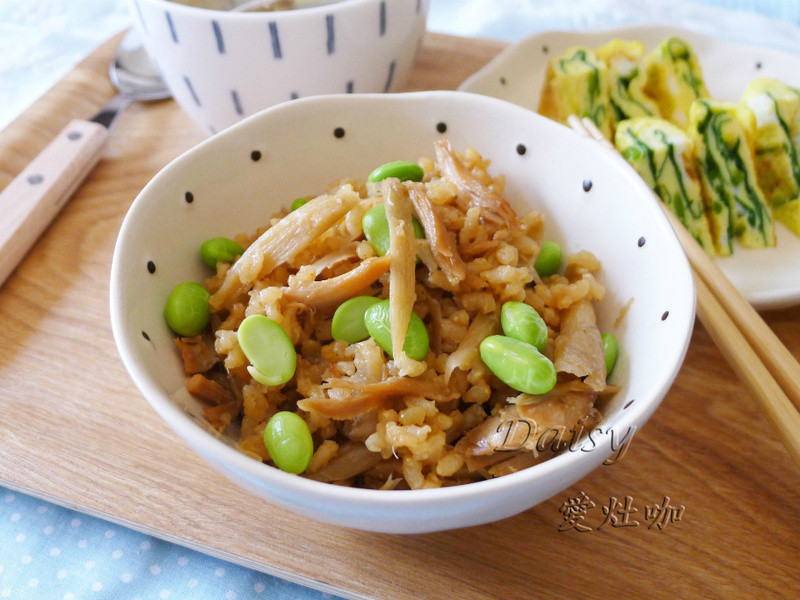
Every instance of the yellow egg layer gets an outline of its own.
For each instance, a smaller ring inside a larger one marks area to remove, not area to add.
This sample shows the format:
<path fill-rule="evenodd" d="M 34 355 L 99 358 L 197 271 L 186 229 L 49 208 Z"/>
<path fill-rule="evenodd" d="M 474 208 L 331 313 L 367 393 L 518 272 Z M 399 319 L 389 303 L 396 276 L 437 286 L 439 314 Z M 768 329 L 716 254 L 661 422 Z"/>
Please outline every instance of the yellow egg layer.
<path fill-rule="evenodd" d="M 690 45 L 680 38 L 670 37 L 662 42 L 658 47 L 645 58 L 643 68 L 646 78 L 644 92 L 658 104 L 660 116 L 682 127 L 686 127 L 689 122 L 689 108 L 696 99 L 708 97 L 708 92 L 704 83 L 700 64 Z"/>
<path fill-rule="evenodd" d="M 800 235 L 800 137 L 800 91 L 778 80 L 769 78 L 759 78 L 751 81 L 744 93 L 741 102 L 753 111 L 756 123 L 755 140 L 755 161 L 759 184 L 773 211 L 773 216 L 796 234 Z"/>
<path fill-rule="evenodd" d="M 615 136 L 615 145 L 622 155 L 634 168 L 648 185 L 663 201 L 704 249 L 708 253 L 714 254 L 714 244 L 705 212 L 700 180 L 696 168 L 696 152 L 694 143 L 683 130 L 663 119 L 656 117 L 637 117 L 618 123 Z"/>
<path fill-rule="evenodd" d="M 541 96 L 538 112 L 559 122 L 566 123 L 568 115 L 574 114 L 580 117 L 589 117 L 606 137 L 610 137 L 612 132 L 612 117 L 609 102 L 609 91 L 606 66 L 598 60 L 591 50 L 583 46 L 576 46 L 569 49 L 562 55 L 554 58 L 549 63 Z"/>
<path fill-rule="evenodd" d="M 746 248 L 760 248 L 775 245 L 774 229 L 771 214 L 757 181 L 754 151 L 755 118 L 751 110 L 744 105 L 705 99 L 693 101 L 689 113 L 689 136 L 695 141 L 710 224 L 718 253 L 725 255 L 732 253 L 732 242 L 735 237 Z"/>

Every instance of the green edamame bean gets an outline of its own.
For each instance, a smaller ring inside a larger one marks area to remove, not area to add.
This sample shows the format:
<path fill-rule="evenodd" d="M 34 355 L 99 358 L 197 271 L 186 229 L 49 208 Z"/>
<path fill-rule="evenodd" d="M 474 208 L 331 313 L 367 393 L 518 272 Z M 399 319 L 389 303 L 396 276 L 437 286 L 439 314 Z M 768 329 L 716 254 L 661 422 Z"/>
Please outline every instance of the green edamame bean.
<path fill-rule="evenodd" d="M 418 182 L 422 180 L 425 174 L 423 169 L 417 163 L 406 161 L 393 161 L 385 164 L 375 169 L 366 179 L 370 182 L 378 182 L 384 179 L 392 177 L 398 178 L 401 181 L 413 181 Z"/>
<path fill-rule="evenodd" d="M 616 363 L 618 355 L 618 346 L 617 341 L 614 335 L 610 333 L 603 333 L 601 337 L 604 351 L 606 372 L 607 377 L 611 373 Z"/>
<path fill-rule="evenodd" d="M 255 380 L 267 386 L 281 385 L 287 382 L 293 377 L 296 367 L 296 353 L 289 337 L 279 324 L 263 315 L 252 315 L 244 319 L 237 332 L 240 347 L 251 364 L 247 370 Z"/>
<path fill-rule="evenodd" d="M 309 198 L 303 197 L 299 197 L 292 202 L 290 206 L 290 212 L 294 212 L 296 210 L 309 202 Z"/>
<path fill-rule="evenodd" d="M 540 276 L 544 277 L 552 275 L 559 270 L 562 257 L 562 249 L 557 243 L 550 241 L 545 241 L 542 245 L 540 252 L 535 262 L 534 267 Z"/>
<path fill-rule="evenodd" d="M 169 327 L 180 336 L 191 337 L 198 335 L 206 326 L 210 317 L 210 311 L 208 303 L 210 294 L 201 284 L 194 282 L 183 282 L 173 289 L 165 305 L 164 316 Z"/>
<path fill-rule="evenodd" d="M 374 304 L 367 309 L 364 316 L 364 321 L 366 328 L 370 335 L 389 356 L 394 357 L 391 337 L 390 304 L 388 299 Z M 426 357 L 429 347 L 429 337 L 423 321 L 419 316 L 412 312 L 403 346 L 403 350 L 409 358 L 420 361 Z"/>
<path fill-rule="evenodd" d="M 216 269 L 217 262 L 233 263 L 237 256 L 241 256 L 244 251 L 241 245 L 231 239 L 222 237 L 208 239 L 201 246 L 200 251 L 202 259 L 209 268 Z"/>
<path fill-rule="evenodd" d="M 369 296 L 357 296 L 346 301 L 337 308 L 332 318 L 331 331 L 333 339 L 345 341 L 350 344 L 364 340 L 370 336 L 365 324 L 364 319 L 365 313 L 369 307 L 379 302 L 380 299 Z"/>
<path fill-rule="evenodd" d="M 384 204 L 377 204 L 367 211 L 362 219 L 362 228 L 366 238 L 372 246 L 378 256 L 382 256 L 386 255 L 390 247 L 390 236 L 388 219 L 386 215 Z M 425 238 L 424 230 L 415 216 L 412 220 L 414 231 L 414 237 L 418 239 Z"/>
<path fill-rule="evenodd" d="M 502 381 L 514 389 L 529 394 L 543 394 L 552 390 L 556 382 L 556 373 L 553 363 L 530 344 L 507 336 L 494 335 L 486 338 L 481 342 L 479 349 L 481 358 L 488 368 Z"/>
<path fill-rule="evenodd" d="M 504 335 L 531 344 L 540 352 L 545 352 L 548 336 L 547 326 L 543 319 L 533 307 L 523 302 L 510 302 L 503 303 L 501 310 L 501 324 Z"/>
<path fill-rule="evenodd" d="M 272 416 L 264 429 L 264 442 L 272 460 L 278 468 L 289 473 L 298 474 L 303 473 L 309 465 L 314 450 L 312 437 L 309 427 L 303 419 L 295 413 L 287 411 L 281 411 Z"/>

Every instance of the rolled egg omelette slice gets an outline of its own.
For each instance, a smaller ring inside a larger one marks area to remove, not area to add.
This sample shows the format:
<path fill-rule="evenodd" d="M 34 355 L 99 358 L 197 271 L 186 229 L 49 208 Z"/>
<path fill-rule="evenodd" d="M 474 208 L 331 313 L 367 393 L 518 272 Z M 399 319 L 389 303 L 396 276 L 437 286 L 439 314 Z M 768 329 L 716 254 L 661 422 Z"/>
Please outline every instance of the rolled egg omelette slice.
<path fill-rule="evenodd" d="M 773 78 L 758 78 L 751 81 L 743 94 L 741 102 L 752 110 L 756 122 L 755 143 L 755 163 L 759 184 L 772 210 L 774 218 L 782 223 L 794 233 L 800 237 L 800 90 Z"/>
<path fill-rule="evenodd" d="M 646 79 L 644 91 L 658 106 L 660 116 L 681 127 L 686 127 L 689 122 L 689 109 L 695 100 L 709 95 L 704 82 L 701 68 L 696 55 L 691 47 L 685 40 L 673 36 L 662 41 L 644 60 L 643 68 Z"/>
<path fill-rule="evenodd" d="M 551 59 L 548 66 L 538 108 L 539 113 L 566 125 L 568 117 L 572 114 L 582 117 L 588 117 L 594 122 L 606 138 L 611 139 L 612 131 L 612 116 L 609 101 L 607 70 L 605 64 L 597 59 L 593 51 L 584 46 L 573 46 L 562 54 Z"/>
<path fill-rule="evenodd" d="M 695 143 L 682 129 L 660 117 L 637 117 L 618 122 L 615 137 L 615 145 L 624 158 L 630 163 L 648 185 L 676 216 L 707 253 L 714 254 L 715 248 L 706 214 L 698 172 Z"/>
<path fill-rule="evenodd" d="M 689 113 L 690 121 L 688 132 L 695 143 L 708 216 L 717 251 L 721 256 L 733 253 L 733 240 L 738 239 L 742 246 L 749 248 L 761 248 L 775 245 L 774 228 L 771 214 L 757 180 L 753 142 L 755 133 L 755 118 L 752 111 L 740 103 L 725 102 L 708 99 L 699 99 L 692 103 Z"/>
<path fill-rule="evenodd" d="M 641 42 L 615 39 L 606 43 L 595 51 L 597 59 L 606 65 L 606 71 L 609 84 L 609 97 L 613 120 L 617 123 L 629 118 L 658 115 L 659 111 L 657 104 L 645 94 L 644 89 L 646 82 L 645 72 L 641 68 L 641 60 L 645 53 L 645 47 Z"/>

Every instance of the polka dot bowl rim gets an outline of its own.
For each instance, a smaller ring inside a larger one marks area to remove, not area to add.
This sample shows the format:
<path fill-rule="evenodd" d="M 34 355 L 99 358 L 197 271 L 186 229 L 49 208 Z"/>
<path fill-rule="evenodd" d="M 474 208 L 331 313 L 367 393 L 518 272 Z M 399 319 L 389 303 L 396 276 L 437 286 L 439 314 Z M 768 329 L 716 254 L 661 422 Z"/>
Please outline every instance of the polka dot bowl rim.
<path fill-rule="evenodd" d="M 693 328 L 695 309 L 694 286 L 689 265 L 668 223 L 640 178 L 619 157 L 560 125 L 506 101 L 463 92 L 440 91 L 393 94 L 319 96 L 281 104 L 254 115 L 183 154 L 158 173 L 136 198 L 123 222 L 112 260 L 110 295 L 112 328 L 119 353 L 135 385 L 174 432 L 216 469 L 254 494 L 305 516 L 345 526 L 382 532 L 415 533 L 475 525 L 517 514 L 569 487 L 607 460 L 626 433 L 632 436 L 654 412 L 680 370 Z M 245 456 L 201 427 L 171 397 L 186 379 L 162 316 L 163 304 L 172 287 L 185 280 L 201 281 L 208 275 L 196 254 L 200 243 L 210 237 L 254 231 L 270 214 L 296 197 L 323 191 L 328 183 L 345 175 L 364 179 L 374 166 L 393 160 L 433 156 L 432 142 L 445 136 L 459 151 L 471 145 L 492 162 L 489 173 L 506 175 L 506 194 L 516 208 L 535 208 L 546 216 L 546 237 L 559 241 L 568 253 L 585 248 L 597 254 L 604 266 L 599 277 L 609 291 L 597 310 L 601 329 L 615 332 L 622 350 L 612 382 L 622 387 L 609 406 L 597 437 L 534 467 L 496 479 L 440 489 L 381 491 L 340 487 L 290 475 Z M 634 298 L 620 326 L 612 324 L 630 298 Z"/>

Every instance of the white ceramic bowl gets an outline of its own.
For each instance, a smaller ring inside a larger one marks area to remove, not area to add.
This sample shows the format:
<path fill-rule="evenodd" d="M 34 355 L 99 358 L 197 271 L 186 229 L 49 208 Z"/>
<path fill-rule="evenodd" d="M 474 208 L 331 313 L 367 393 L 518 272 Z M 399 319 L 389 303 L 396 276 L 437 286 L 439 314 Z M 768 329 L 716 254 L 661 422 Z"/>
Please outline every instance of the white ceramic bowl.
<path fill-rule="evenodd" d="M 545 118 L 503 100 L 457 92 L 424 92 L 411 94 L 322 96 L 286 103 L 264 111 L 207 140 L 171 163 L 148 184 L 133 204 L 123 224 L 115 250 L 111 275 L 111 315 L 114 334 L 121 357 L 138 388 L 176 433 L 218 470 L 255 494 L 304 515 L 340 525 L 385 532 L 410 533 L 461 527 L 493 521 L 518 513 L 565 489 L 601 464 L 650 417 L 669 388 L 682 363 L 694 322 L 694 287 L 688 263 L 670 227 L 642 180 L 615 154 Z M 457 150 L 471 146 L 492 160 L 491 173 L 506 175 L 508 199 L 520 210 L 538 209 L 546 217 L 546 237 L 559 241 L 567 252 L 589 249 L 603 262 L 600 278 L 609 291 L 598 307 L 600 329 L 616 333 L 622 351 L 612 381 L 622 388 L 608 406 L 599 430 L 569 451 L 532 468 L 492 480 L 441 489 L 404 491 L 351 489 L 300 478 L 249 458 L 210 434 L 171 398 L 185 383 L 182 365 L 162 316 L 165 300 L 175 284 L 188 280 L 201 281 L 208 274 L 198 257 L 198 247 L 207 238 L 253 231 L 281 206 L 295 198 L 324 190 L 328 183 L 343 176 L 365 177 L 377 165 L 393 160 L 433 156 L 433 141 L 446 136 Z M 634 299 L 620 327 L 614 325 L 622 307 Z"/>
<path fill-rule="evenodd" d="M 258 13 L 211 10 L 164 0 L 130 0 L 135 23 L 149 55 L 154 59 L 176 101 L 205 131 L 214 133 L 262 109 L 291 99 L 321 94 L 394 92 L 401 89 L 407 79 L 424 30 L 429 0 L 344 0 L 332 4 L 296 10 Z"/>

